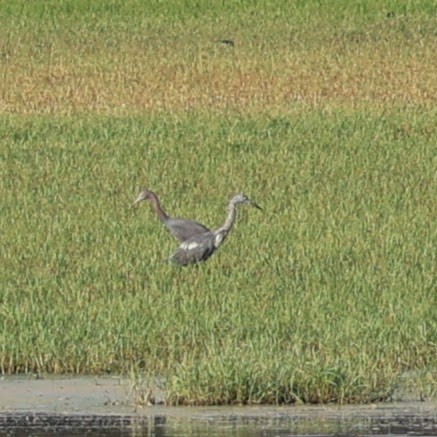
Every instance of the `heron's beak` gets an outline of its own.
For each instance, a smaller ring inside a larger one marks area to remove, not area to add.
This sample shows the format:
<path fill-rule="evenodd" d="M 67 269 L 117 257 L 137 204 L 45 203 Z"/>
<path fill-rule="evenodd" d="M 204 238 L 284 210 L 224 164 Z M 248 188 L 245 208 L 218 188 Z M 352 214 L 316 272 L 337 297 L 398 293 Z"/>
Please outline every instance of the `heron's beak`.
<path fill-rule="evenodd" d="M 253 206 L 262 211 L 263 211 L 263 210 L 258 204 L 251 200 L 250 201 L 250 202 Z"/>

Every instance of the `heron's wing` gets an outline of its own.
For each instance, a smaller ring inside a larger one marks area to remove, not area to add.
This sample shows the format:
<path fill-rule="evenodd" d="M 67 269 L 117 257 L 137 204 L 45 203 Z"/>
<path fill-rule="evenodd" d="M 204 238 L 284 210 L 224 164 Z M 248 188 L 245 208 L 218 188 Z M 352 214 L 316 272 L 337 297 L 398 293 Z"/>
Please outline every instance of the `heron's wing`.
<path fill-rule="evenodd" d="M 191 238 L 182 243 L 176 251 L 170 258 L 170 260 L 179 265 L 184 265 L 201 262 L 209 258 L 215 250 L 214 243 L 214 236 L 210 231 Z"/>
<path fill-rule="evenodd" d="M 195 221 L 178 218 L 170 218 L 166 220 L 165 224 L 174 237 L 180 241 L 184 242 L 193 237 L 199 235 L 209 232 L 211 231 L 206 227 L 200 223 Z"/>

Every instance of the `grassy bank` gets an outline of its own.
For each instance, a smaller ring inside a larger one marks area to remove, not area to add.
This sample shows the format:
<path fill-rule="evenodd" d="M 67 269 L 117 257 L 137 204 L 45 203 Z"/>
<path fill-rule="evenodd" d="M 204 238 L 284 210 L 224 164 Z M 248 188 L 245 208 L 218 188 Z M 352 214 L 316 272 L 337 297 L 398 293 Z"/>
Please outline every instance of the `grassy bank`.
<path fill-rule="evenodd" d="M 403 372 L 413 370 L 425 391 L 436 384 L 437 342 L 435 151 L 437 141 L 436 118 L 435 16 L 431 2 L 416 9 L 408 2 L 360 3 L 278 2 L 260 12 L 247 3 L 231 8 L 151 2 L 139 9 L 140 2 L 14 2 L 1 2 L 2 60 L 0 143 L 1 165 L 0 369 L 4 372 L 113 373 L 128 372 L 165 377 L 169 403 L 188 404 L 366 401 L 389 397 Z M 265 209 L 264 213 L 245 207 L 229 240 L 205 265 L 182 269 L 163 263 L 176 247 L 147 203 L 135 210 L 129 206 L 144 185 L 157 190 L 170 214 L 195 219 L 215 228 L 223 222 L 228 198 L 243 190 Z M 218 38 L 234 38 L 235 47 L 217 44 Z"/>

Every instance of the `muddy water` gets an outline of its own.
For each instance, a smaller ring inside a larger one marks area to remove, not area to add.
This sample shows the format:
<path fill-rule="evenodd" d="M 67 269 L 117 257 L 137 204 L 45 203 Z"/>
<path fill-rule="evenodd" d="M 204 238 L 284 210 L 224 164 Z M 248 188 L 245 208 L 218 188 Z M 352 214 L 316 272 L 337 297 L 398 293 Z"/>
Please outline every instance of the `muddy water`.
<path fill-rule="evenodd" d="M 129 381 L 121 378 L 61 378 L 39 379 L 19 377 L 3 377 L 0 381 L 0 436 L 52 436 L 56 435 L 123 436 L 245 436 L 289 436 L 296 435 L 315 436 L 418 435 L 437 436 L 437 403 L 410 400 L 391 404 L 384 403 L 364 406 L 255 407 L 189 408 L 172 408 L 159 405 L 137 409 L 132 402 L 132 394 Z"/>

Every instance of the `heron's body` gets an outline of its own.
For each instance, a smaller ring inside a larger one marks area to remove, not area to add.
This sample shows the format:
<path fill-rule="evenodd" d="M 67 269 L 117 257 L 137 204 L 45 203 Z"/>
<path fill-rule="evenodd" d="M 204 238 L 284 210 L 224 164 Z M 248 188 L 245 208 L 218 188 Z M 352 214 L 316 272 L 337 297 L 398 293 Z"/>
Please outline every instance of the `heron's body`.
<path fill-rule="evenodd" d="M 202 234 L 210 231 L 207 227 L 196 221 L 179 218 L 170 217 L 161 206 L 159 199 L 153 191 L 147 190 L 143 190 L 134 203 L 134 205 L 141 201 L 148 200 L 150 201 L 160 220 L 177 240 L 183 242 L 196 235 Z"/>
<path fill-rule="evenodd" d="M 179 218 L 175 218 L 169 217 L 163 221 L 164 224 L 173 236 L 179 241 L 183 242 L 193 237 L 210 231 L 207 227 L 198 222 L 190 220 Z"/>
<path fill-rule="evenodd" d="M 171 257 L 170 260 L 177 264 L 182 265 L 204 261 L 210 257 L 216 249 L 214 242 L 214 235 L 211 231 L 206 233 L 194 236 L 182 243 L 176 251 Z"/>
<path fill-rule="evenodd" d="M 179 265 L 185 265 L 197 263 L 204 261 L 211 257 L 215 252 L 223 243 L 234 225 L 236 218 L 237 205 L 248 203 L 252 204 L 259 209 L 261 209 L 257 204 L 250 200 L 247 196 L 241 193 L 233 197 L 229 204 L 229 212 L 224 224 L 216 230 L 206 232 L 201 234 L 195 235 L 183 242 L 171 257 L 170 260 Z"/>

